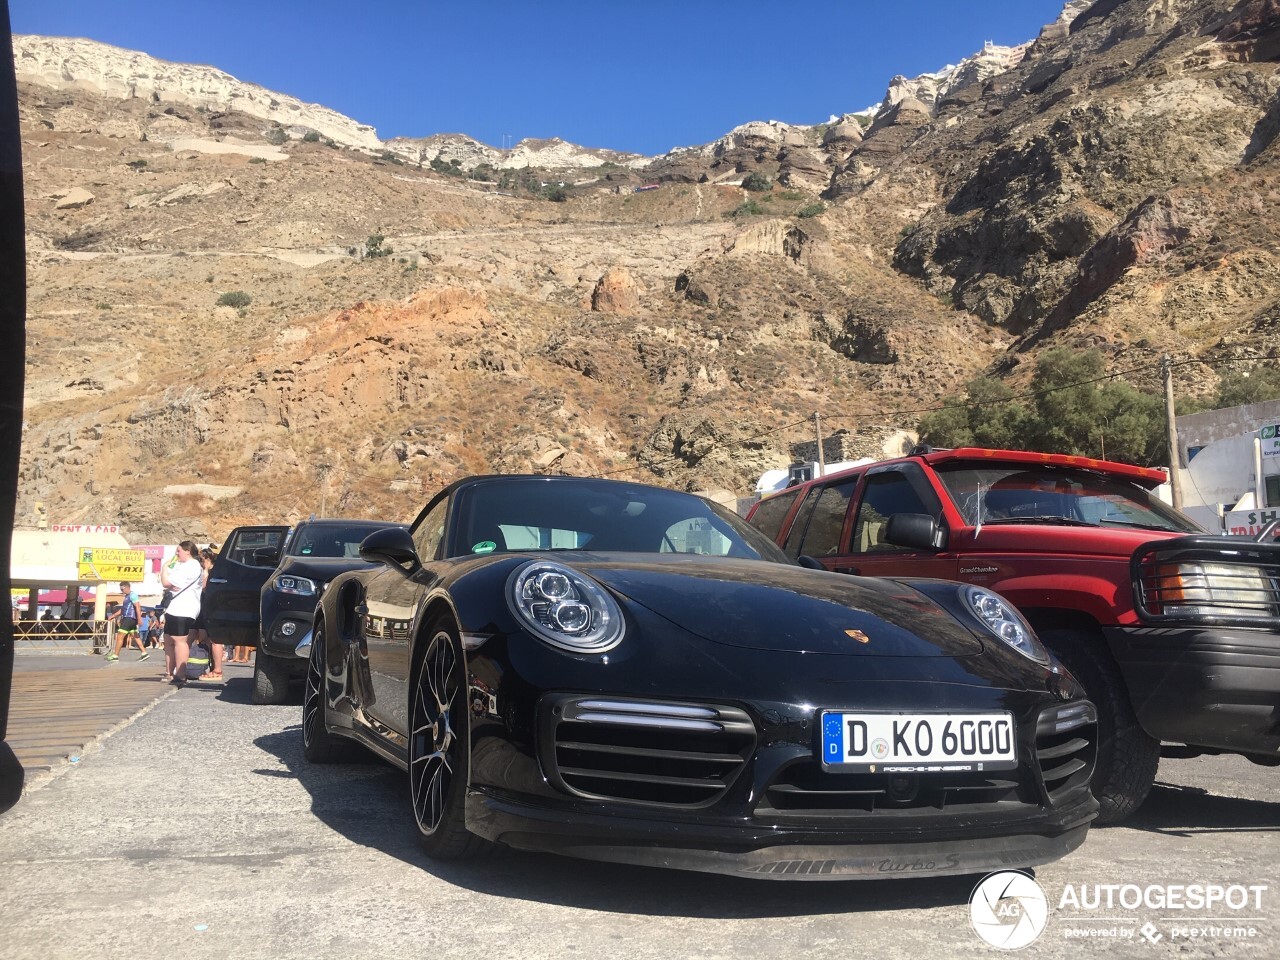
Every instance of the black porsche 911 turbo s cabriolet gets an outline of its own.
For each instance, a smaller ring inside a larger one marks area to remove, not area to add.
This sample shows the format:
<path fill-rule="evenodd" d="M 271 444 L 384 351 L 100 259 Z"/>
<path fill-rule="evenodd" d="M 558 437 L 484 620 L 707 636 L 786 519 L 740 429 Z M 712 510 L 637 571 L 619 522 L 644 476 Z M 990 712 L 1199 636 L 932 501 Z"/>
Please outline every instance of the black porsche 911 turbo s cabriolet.
<path fill-rule="evenodd" d="M 426 852 L 437 858 L 465 858 L 490 843 L 588 858 L 769 878 L 826 879 L 959 874 L 1035 865 L 1062 857 L 1082 843 L 1098 808 L 1088 788 L 1096 747 L 1096 714 L 1075 679 L 1047 653 L 1018 612 L 991 591 L 947 581 L 858 578 L 799 566 L 736 515 L 695 495 L 630 483 L 555 476 L 481 476 L 456 482 L 431 499 L 412 526 L 374 532 L 361 544 L 361 556 L 378 565 L 336 577 L 322 596 L 310 645 L 302 728 L 305 754 L 313 763 L 346 759 L 355 741 L 409 772 L 411 809 Z"/>

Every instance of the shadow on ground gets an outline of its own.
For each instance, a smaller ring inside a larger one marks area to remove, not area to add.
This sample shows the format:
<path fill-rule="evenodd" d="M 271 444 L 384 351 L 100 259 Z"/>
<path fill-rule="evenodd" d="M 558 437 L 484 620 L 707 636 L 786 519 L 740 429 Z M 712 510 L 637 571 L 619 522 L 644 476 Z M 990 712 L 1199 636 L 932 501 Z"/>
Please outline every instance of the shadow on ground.
<path fill-rule="evenodd" d="M 1280 803 L 1218 795 L 1202 788 L 1157 782 L 1136 814 L 1116 826 L 1178 836 L 1189 836 L 1226 832 L 1280 831 Z"/>
<path fill-rule="evenodd" d="M 602 863 L 498 849 L 491 855 L 467 862 L 439 862 L 428 859 L 417 844 L 404 773 L 370 756 L 367 763 L 314 766 L 303 757 L 299 722 L 256 739 L 254 744 L 280 760 L 289 773 L 274 769 L 256 771 L 265 776 L 294 775 L 310 795 L 312 813 L 328 826 L 352 842 L 378 850 L 462 888 L 490 895 L 594 910 L 641 915 L 723 919 L 743 919 L 925 908 L 966 903 L 978 877 L 968 876 L 911 880 L 782 882 Z M 250 682 L 229 681 L 222 698 L 247 703 Z"/>

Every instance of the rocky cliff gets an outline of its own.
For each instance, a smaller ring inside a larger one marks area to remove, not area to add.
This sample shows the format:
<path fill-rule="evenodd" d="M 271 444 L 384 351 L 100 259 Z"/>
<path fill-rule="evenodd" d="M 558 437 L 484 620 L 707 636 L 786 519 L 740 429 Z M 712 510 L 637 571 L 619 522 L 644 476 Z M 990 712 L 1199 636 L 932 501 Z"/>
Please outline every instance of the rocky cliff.
<path fill-rule="evenodd" d="M 1277 357 L 1280 277 L 1275 137 L 1280 128 L 1280 15 L 1269 0 L 1103 0 L 1068 12 L 1029 44 L 914 85 L 899 83 L 868 125 L 836 103 L 831 124 L 747 123 L 714 143 L 645 160 L 544 141 L 503 153 L 460 134 L 382 143 L 368 128 L 197 68 L 153 64 L 80 41 L 21 40 L 18 53 L 30 255 L 29 368 L 19 523 L 39 500 L 57 522 L 123 522 L 135 541 L 223 535 L 234 522 L 296 517 L 318 510 L 406 518 L 438 484 L 475 470 L 560 470 L 747 491 L 762 470 L 784 465 L 811 435 L 814 411 L 827 430 L 871 437 L 914 425 L 922 411 L 978 373 L 998 373 L 1017 385 L 1046 345 L 1101 348 L 1114 370 L 1139 368 L 1166 351 L 1189 360 L 1183 391 L 1209 390 L 1227 360 Z M 481 164 L 504 172 L 487 182 L 464 175 Z M 217 501 L 199 492 L 242 489 Z M 88 84 L 89 64 L 110 82 Z"/>

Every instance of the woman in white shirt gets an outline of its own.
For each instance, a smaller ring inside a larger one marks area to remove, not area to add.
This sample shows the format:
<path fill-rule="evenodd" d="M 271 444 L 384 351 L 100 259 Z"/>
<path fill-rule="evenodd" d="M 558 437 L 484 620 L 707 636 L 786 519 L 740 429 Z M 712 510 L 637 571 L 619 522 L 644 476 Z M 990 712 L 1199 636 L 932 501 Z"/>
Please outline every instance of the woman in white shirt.
<path fill-rule="evenodd" d="M 174 562 L 161 569 L 161 584 L 173 594 L 165 610 L 165 637 L 166 663 L 170 670 L 171 682 L 180 687 L 186 684 L 186 665 L 189 653 L 189 636 L 192 626 L 200 611 L 200 591 L 204 570 L 197 559 L 198 549 L 194 542 L 187 539 L 178 545 Z"/>

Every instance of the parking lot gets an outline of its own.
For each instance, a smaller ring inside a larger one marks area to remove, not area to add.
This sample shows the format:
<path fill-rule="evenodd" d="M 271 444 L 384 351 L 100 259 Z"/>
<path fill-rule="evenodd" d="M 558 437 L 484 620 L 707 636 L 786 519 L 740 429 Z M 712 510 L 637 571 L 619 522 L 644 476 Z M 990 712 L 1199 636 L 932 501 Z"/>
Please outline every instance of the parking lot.
<path fill-rule="evenodd" d="M 879 882 L 781 883 L 599 864 L 547 856 L 505 854 L 466 864 L 434 864 L 416 850 L 402 775 L 378 763 L 314 768 L 301 759 L 300 706 L 251 707 L 249 678 L 237 677 L 218 687 L 189 687 L 168 697 L 42 781 L 0 822 L 1 958 L 352 957 L 787 957 L 977 957 L 1003 953 L 981 941 L 970 925 L 968 899 L 978 877 Z M 1019 955 L 1041 957 L 1115 956 L 1273 957 L 1280 932 L 1280 803 L 1276 799 L 1277 771 L 1231 757 L 1164 762 L 1155 791 L 1140 815 L 1124 826 L 1096 829 L 1078 852 L 1035 873 L 1050 908 L 1044 932 Z M 1188 909 L 1193 885 L 1248 898 L 1243 908 Z"/>

